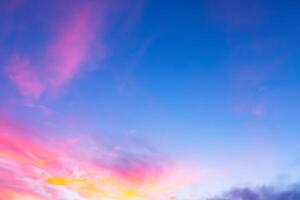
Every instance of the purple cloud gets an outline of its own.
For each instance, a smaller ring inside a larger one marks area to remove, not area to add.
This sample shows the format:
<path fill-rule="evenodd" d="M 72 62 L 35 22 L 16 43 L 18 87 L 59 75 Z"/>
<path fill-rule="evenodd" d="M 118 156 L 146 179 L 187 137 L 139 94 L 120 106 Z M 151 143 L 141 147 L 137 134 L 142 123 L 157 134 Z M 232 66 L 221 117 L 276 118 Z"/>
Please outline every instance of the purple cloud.
<path fill-rule="evenodd" d="M 234 189 L 218 197 L 206 199 L 209 200 L 299 200 L 300 198 L 300 191 L 298 187 L 295 186 L 284 190 L 277 189 L 273 187 L 262 187 L 258 189 L 244 188 L 240 188 Z"/>

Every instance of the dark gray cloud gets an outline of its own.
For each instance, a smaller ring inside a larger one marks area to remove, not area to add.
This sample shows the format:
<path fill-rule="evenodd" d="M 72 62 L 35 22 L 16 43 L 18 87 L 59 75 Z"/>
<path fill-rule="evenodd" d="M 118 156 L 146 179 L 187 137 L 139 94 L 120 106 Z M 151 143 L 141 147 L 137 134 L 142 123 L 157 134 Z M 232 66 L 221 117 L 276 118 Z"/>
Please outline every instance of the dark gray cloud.
<path fill-rule="evenodd" d="M 246 188 L 237 188 L 230 191 L 220 196 L 212 198 L 206 199 L 207 200 L 300 200 L 300 190 L 299 186 L 295 185 L 295 186 L 285 189 L 280 189 L 273 187 L 262 187 L 258 189 Z"/>

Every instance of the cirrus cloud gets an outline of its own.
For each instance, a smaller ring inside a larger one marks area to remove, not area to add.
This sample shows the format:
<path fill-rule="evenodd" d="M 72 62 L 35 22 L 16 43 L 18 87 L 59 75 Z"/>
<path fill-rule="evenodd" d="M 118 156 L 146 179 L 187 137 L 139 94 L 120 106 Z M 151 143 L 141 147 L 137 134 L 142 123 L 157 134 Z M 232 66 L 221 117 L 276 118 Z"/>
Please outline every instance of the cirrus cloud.
<path fill-rule="evenodd" d="M 53 20 L 49 22 L 48 27 L 54 27 L 52 31 L 47 31 L 47 40 L 46 45 L 43 45 L 38 42 L 33 45 L 38 47 L 38 51 L 37 55 L 29 51 L 25 53 L 18 50 L 11 55 L 5 67 L 5 71 L 8 77 L 14 84 L 23 96 L 31 98 L 39 98 L 46 93 L 56 93 L 64 87 L 78 75 L 82 71 L 89 66 L 86 64 L 93 53 L 93 44 L 100 41 L 103 28 L 103 22 L 105 17 L 105 13 L 101 7 L 105 6 L 100 3 L 98 4 L 83 2 L 73 5 L 74 8 L 64 9 L 68 10 L 62 14 L 63 18 L 59 21 Z M 103 56 L 104 52 L 98 52 L 99 57 Z"/>

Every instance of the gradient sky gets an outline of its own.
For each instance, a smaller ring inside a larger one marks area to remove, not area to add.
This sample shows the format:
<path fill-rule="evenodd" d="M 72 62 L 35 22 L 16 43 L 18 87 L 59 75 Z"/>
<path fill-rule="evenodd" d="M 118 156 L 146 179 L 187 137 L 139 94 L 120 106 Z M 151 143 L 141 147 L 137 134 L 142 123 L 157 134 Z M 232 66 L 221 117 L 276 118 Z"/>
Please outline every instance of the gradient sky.
<path fill-rule="evenodd" d="M 44 1 L 26 0 L 1 0 L 0 5 L 0 151 L 0 199 L 18 200 L 21 194 L 28 195 L 28 199 L 56 199 L 60 200 L 87 199 L 165 199 L 171 195 L 184 199 L 206 198 L 235 187 L 286 186 L 297 183 L 300 178 L 300 158 L 298 153 L 300 149 L 300 70 L 299 65 L 300 3 L 292 0 L 281 1 L 271 0 L 174 0 L 170 1 L 148 0 L 96 0 L 92 1 L 76 0 L 48 0 Z M 80 187 L 90 180 L 96 185 L 101 183 L 93 178 L 94 174 L 98 174 L 114 182 L 115 189 L 100 189 L 116 195 L 106 196 L 98 190 L 92 194 Z M 43 171 L 43 179 L 32 170 L 19 169 L 24 162 Z M 29 179 L 44 189 L 37 192 L 25 180 Z M 76 170 L 82 171 L 83 177 L 73 179 Z M 136 189 L 137 185 L 144 185 L 133 195 L 132 188 Z M 53 192 L 55 183 L 63 188 Z M 48 163 L 48 157 L 55 157 L 55 162 Z M 47 164 L 39 166 L 40 159 Z M 48 183 L 43 182 L 45 173 Z M 11 176 L 5 172 L 9 167 Z M 25 193 L 17 188 L 26 188 Z M 117 154 L 111 158 L 110 153 Z"/>

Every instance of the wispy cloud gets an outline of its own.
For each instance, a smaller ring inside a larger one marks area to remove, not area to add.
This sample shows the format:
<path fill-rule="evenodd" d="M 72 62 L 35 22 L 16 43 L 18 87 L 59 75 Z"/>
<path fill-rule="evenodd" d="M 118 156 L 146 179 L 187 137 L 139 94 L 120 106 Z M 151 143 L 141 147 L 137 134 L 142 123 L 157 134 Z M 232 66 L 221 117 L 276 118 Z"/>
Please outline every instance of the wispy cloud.
<path fill-rule="evenodd" d="M 257 28 L 264 24 L 265 21 L 268 16 L 268 12 L 267 7 L 264 2 L 255 0 L 250 1 L 234 0 L 212 0 L 210 1 L 206 1 L 207 8 L 208 14 L 211 20 L 212 20 L 224 28 L 227 32 L 232 33 L 242 31 L 249 31 Z"/>
<path fill-rule="evenodd" d="M 96 24 L 92 16 L 91 12 L 93 12 L 89 5 L 88 6 L 82 7 L 73 15 L 69 21 L 62 24 L 59 30 L 59 34 L 55 40 L 47 49 L 46 59 L 49 64 L 48 69 L 50 73 L 50 86 L 54 88 L 59 88 L 74 78 L 80 71 L 84 67 L 84 63 L 89 56 L 92 44 L 96 37 Z M 97 19 L 100 21 L 101 19 Z"/>
<path fill-rule="evenodd" d="M 270 25 L 269 19 L 272 17 L 272 6 L 265 1 L 259 1 L 255 0 L 251 1 L 233 0 L 214 0 L 210 1 L 206 1 L 207 15 L 208 19 L 212 26 L 216 26 L 226 37 L 227 51 L 228 56 L 224 62 L 226 63 L 228 70 L 230 84 L 232 88 L 233 98 L 233 109 L 235 113 L 252 116 L 252 117 L 261 118 L 266 116 L 271 112 L 269 109 L 271 102 L 268 96 L 270 83 L 276 78 L 274 75 L 282 68 L 286 59 L 282 52 L 284 48 L 283 42 L 281 38 L 271 32 L 267 31 L 265 25 Z M 267 36 L 261 33 L 268 33 Z"/>
<path fill-rule="evenodd" d="M 9 62 L 6 67 L 6 72 L 9 78 L 15 85 L 23 96 L 27 96 L 36 98 L 40 96 L 44 91 L 46 86 L 37 72 L 32 65 L 31 60 L 27 57 L 16 54 L 16 55 L 11 56 L 11 58 Z"/>
<path fill-rule="evenodd" d="M 94 42 L 99 42 L 99 37 L 101 37 L 101 25 L 105 17 L 104 14 L 99 15 L 97 12 L 103 13 L 99 4 L 96 10 L 91 3 L 83 3 L 77 5 L 62 18 L 60 22 L 54 21 L 49 22 L 49 26 L 55 27 L 53 33 L 49 34 L 47 40 L 48 40 L 46 45 L 37 44 L 40 51 L 39 56 L 33 55 L 32 52 L 24 53 L 18 51 L 11 56 L 6 66 L 6 71 L 9 78 L 17 87 L 21 94 L 24 96 L 32 98 L 39 98 L 45 93 L 51 92 L 56 93 L 76 77 L 88 65 L 85 65 L 89 57 L 92 53 L 92 49 Z M 100 54 L 104 52 L 99 52 Z"/>
<path fill-rule="evenodd" d="M 131 152 L 118 148 L 109 148 L 99 142 L 82 138 L 76 141 L 74 134 L 71 139 L 56 141 L 46 136 L 40 137 L 37 135 L 43 135 L 34 132 L 18 123 L 1 116 L 0 123 L 0 199 L 35 199 L 39 200 L 54 199 L 61 200 L 77 198 L 81 199 L 117 199 L 128 200 L 133 198 L 146 199 L 151 199 L 157 197 L 166 197 L 171 191 L 188 183 L 194 179 L 196 173 L 190 174 L 188 169 L 184 165 L 169 159 L 161 154 L 157 155 L 152 152 L 143 153 Z"/>

